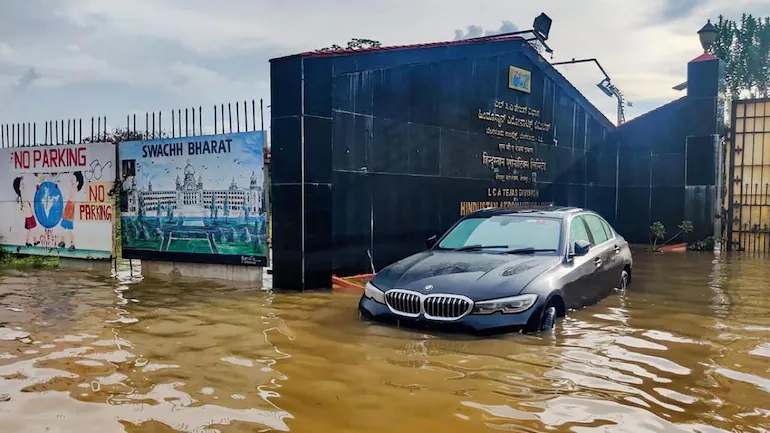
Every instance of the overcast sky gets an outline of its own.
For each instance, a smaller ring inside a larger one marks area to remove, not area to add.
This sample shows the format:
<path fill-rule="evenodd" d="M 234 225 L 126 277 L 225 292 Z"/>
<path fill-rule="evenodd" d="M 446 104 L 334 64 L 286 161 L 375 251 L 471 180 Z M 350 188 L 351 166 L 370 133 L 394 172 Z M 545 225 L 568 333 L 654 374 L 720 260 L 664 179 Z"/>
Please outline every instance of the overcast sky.
<path fill-rule="evenodd" d="M 635 104 L 627 112 L 631 118 L 682 95 L 670 88 L 686 79 L 686 63 L 701 52 L 696 32 L 707 20 L 722 14 L 734 18 L 745 12 L 770 16 L 769 0 L 486 0 L 470 1 L 448 0 L 327 0 L 321 1 L 223 0 L 0 0 L 0 123 L 107 115 L 111 127 L 124 124 L 126 114 L 151 110 L 165 110 L 203 105 L 205 125 L 212 126 L 211 106 L 216 103 L 264 98 L 269 105 L 269 59 L 333 44 L 343 45 L 352 37 L 375 39 L 387 46 L 448 40 L 514 28 L 529 29 L 535 16 L 544 11 L 554 19 L 549 44 L 554 50 L 554 61 L 597 56 L 616 84 Z M 614 122 L 616 104 L 594 86 L 602 77 L 594 65 L 557 67 Z"/>

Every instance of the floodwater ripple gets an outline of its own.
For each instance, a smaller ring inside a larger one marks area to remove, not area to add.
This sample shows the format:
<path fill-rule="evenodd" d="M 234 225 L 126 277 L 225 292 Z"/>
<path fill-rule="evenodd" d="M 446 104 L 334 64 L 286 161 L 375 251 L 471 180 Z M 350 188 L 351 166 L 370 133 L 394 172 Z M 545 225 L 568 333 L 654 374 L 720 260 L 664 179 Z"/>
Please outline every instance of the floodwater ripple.
<path fill-rule="evenodd" d="M 471 432 L 499 430 L 517 432 L 770 432 L 770 299 L 762 293 L 770 272 L 766 259 L 736 256 L 715 258 L 710 254 L 639 254 L 630 290 L 612 295 L 595 306 L 570 313 L 550 335 L 509 335 L 492 338 L 431 334 L 359 322 L 356 313 L 357 296 L 328 293 L 277 293 L 218 284 L 140 278 L 123 266 L 112 279 L 79 272 L 0 269 L 0 430 L 23 433 L 43 431 L 114 432 L 189 432 L 314 431 L 353 432 L 434 431 Z"/>

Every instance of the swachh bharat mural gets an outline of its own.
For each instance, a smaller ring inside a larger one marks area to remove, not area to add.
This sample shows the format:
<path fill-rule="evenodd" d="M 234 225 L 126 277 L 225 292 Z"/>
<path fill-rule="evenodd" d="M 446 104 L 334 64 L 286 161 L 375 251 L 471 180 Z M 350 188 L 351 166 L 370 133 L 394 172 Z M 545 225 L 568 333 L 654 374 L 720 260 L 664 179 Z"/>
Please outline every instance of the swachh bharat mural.
<path fill-rule="evenodd" d="M 264 180 L 263 163 L 264 131 L 179 138 L 126 142 L 120 144 L 119 152 L 123 182 L 122 231 L 122 256 L 128 258 L 162 261 L 266 266 L 267 249 L 266 212 L 264 204 Z"/>
<path fill-rule="evenodd" d="M 110 193 L 113 188 L 115 179 L 115 147 L 110 143 L 94 143 L 85 145 L 64 145 L 0 149 L 0 247 L 7 251 L 24 254 L 43 255 L 88 259 L 110 259 L 113 253 L 114 198 Z"/>

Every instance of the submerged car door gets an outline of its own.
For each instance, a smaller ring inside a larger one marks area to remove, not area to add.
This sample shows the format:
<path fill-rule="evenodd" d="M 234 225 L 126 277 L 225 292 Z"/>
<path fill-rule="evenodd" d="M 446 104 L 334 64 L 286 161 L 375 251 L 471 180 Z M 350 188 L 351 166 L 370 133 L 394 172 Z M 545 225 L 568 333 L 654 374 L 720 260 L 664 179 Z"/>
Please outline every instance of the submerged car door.
<path fill-rule="evenodd" d="M 597 215 L 588 213 L 583 216 L 590 233 L 593 241 L 591 248 L 597 254 L 596 267 L 597 291 L 593 297 L 592 302 L 597 302 L 612 291 L 616 284 L 613 270 L 616 265 L 615 252 L 609 235 L 605 229 L 601 219 Z"/>
<path fill-rule="evenodd" d="M 609 281 L 612 288 L 616 288 L 620 281 L 621 274 L 625 264 L 621 251 L 627 245 L 625 240 L 614 232 L 614 231 L 608 222 L 599 216 L 599 218 L 608 236 L 609 241 L 608 248 L 610 252 L 611 259 L 607 271 L 610 281 Z"/>
<path fill-rule="evenodd" d="M 581 308 L 587 304 L 595 295 L 598 291 L 600 286 L 597 280 L 597 259 L 600 259 L 596 251 L 591 247 L 586 255 L 573 257 L 570 262 L 566 265 L 567 271 L 564 277 L 563 291 L 566 305 L 570 308 Z M 586 241 L 593 244 L 591 237 L 582 215 L 578 215 L 571 219 L 568 233 L 569 233 L 568 245 L 570 253 L 574 251 L 575 242 L 580 241 Z"/>

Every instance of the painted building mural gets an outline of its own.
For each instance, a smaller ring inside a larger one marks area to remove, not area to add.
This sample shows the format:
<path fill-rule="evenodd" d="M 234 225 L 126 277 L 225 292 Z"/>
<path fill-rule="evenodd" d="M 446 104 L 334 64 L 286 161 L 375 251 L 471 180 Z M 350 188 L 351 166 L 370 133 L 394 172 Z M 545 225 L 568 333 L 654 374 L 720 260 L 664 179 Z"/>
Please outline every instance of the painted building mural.
<path fill-rule="evenodd" d="M 119 145 L 123 180 L 122 246 L 124 258 L 201 263 L 264 265 L 267 257 L 266 209 L 264 203 L 264 180 L 263 161 L 264 131 L 181 138 L 126 142 Z"/>
<path fill-rule="evenodd" d="M 71 258 L 92 259 L 110 259 L 113 254 L 114 198 L 110 193 L 114 186 L 115 174 L 115 147 L 109 143 L 95 143 L 84 145 L 48 146 L 0 149 L 0 236 L 0 247 L 9 252 L 34 255 L 52 255 Z"/>

